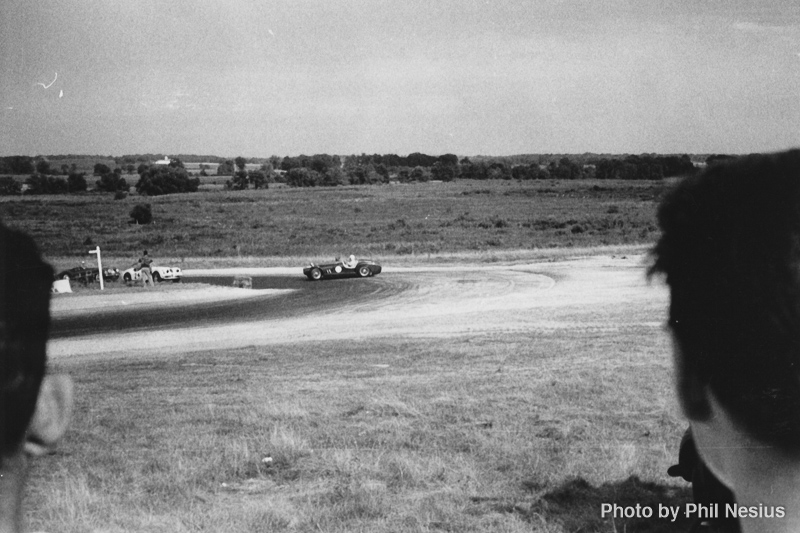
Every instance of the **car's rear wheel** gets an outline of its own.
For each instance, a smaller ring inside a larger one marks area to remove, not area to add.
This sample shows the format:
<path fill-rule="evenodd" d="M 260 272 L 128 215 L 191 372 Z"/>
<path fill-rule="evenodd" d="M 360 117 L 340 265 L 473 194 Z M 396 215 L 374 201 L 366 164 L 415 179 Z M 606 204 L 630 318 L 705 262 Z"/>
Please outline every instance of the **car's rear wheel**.
<path fill-rule="evenodd" d="M 315 280 L 313 281 L 320 280 L 322 277 L 322 273 L 320 269 L 316 268 L 315 268 L 311 270 L 310 275 L 310 279 Z"/>
<path fill-rule="evenodd" d="M 161 282 L 162 280 L 161 276 L 158 272 L 154 272 L 153 275 L 153 280 L 156 282 Z"/>
<path fill-rule="evenodd" d="M 362 266 L 358 269 L 358 273 L 360 277 L 365 277 L 370 276 L 371 272 L 368 266 Z"/>
<path fill-rule="evenodd" d="M 70 276 L 67 274 L 63 274 L 61 279 L 64 280 L 70 280 Z"/>
<path fill-rule="evenodd" d="M 132 281 L 130 280 L 132 279 L 130 274 L 127 273 L 123 275 L 123 281 L 128 282 Z"/>

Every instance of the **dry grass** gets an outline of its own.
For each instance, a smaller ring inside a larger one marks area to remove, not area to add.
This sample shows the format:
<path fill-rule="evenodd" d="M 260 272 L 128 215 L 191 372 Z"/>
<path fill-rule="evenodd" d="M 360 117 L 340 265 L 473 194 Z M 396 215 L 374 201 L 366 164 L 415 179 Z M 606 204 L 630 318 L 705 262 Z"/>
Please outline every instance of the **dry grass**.
<path fill-rule="evenodd" d="M 683 424 L 673 402 L 666 337 L 636 327 L 620 328 L 612 334 L 585 331 L 458 337 L 451 339 L 386 339 L 358 342 L 307 343 L 186 354 L 170 359 L 155 355 L 105 363 L 60 360 L 54 370 L 71 372 L 78 385 L 77 419 L 60 452 L 36 464 L 29 501 L 35 529 L 64 531 L 395 531 L 624 531 L 684 531 L 687 524 L 612 522 L 598 518 L 601 501 L 679 504 L 688 498 L 686 489 L 666 479 L 665 470 L 674 461 Z"/>
<path fill-rule="evenodd" d="M 130 264 L 145 247 L 157 258 L 222 257 L 332 257 L 345 252 L 377 257 L 444 255 L 466 251 L 488 254 L 510 250 L 537 250 L 559 247 L 644 244 L 652 242 L 657 235 L 654 209 L 667 184 L 660 182 L 600 182 L 596 181 L 478 182 L 464 180 L 451 183 L 300 189 L 287 188 L 252 191 L 212 191 L 147 198 L 135 195 L 116 201 L 106 194 L 0 197 L 0 216 L 9 224 L 32 234 L 49 258 L 86 257 L 89 249 L 99 244 L 106 257 L 122 259 L 117 265 Z M 155 223 L 144 226 L 128 225 L 130 209 L 141 202 L 151 203 Z"/>

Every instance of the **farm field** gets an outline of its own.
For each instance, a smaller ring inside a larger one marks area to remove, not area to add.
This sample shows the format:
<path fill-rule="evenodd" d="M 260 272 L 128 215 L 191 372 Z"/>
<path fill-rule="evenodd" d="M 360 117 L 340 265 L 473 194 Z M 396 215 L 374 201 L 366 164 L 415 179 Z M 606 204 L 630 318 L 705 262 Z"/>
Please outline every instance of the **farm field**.
<path fill-rule="evenodd" d="M 189 258 L 327 258 L 346 253 L 383 259 L 406 256 L 425 257 L 465 251 L 487 255 L 500 251 L 652 243 L 658 235 L 655 220 L 656 203 L 668 186 L 667 182 L 537 181 L 503 181 L 481 182 L 462 180 L 457 182 L 305 189 L 285 188 L 242 191 L 208 190 L 190 194 L 149 197 L 134 194 L 117 201 L 110 194 L 5 197 L 0 200 L 0 215 L 8 224 L 32 234 L 53 263 L 86 256 L 88 247 L 100 246 L 106 258 L 130 261 L 146 247 L 156 259 L 178 261 L 185 267 L 193 266 Z M 155 223 L 142 226 L 129 224 L 131 208 L 140 203 L 150 203 Z"/>

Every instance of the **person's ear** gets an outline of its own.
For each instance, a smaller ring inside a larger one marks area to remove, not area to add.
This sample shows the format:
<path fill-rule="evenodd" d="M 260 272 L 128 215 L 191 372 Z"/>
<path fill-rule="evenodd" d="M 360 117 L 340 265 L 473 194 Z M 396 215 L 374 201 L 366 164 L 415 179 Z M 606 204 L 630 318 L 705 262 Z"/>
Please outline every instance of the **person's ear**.
<path fill-rule="evenodd" d="M 25 452 L 31 455 L 41 455 L 51 450 L 63 435 L 70 421 L 73 401 L 73 384 L 71 378 L 66 375 L 49 375 L 44 377 L 40 389 L 35 412 L 30 423 L 24 447 Z"/>
<path fill-rule="evenodd" d="M 679 400 L 685 415 L 691 420 L 704 421 L 710 417 L 711 411 L 707 393 L 707 387 L 699 378 L 697 374 L 691 366 L 686 364 L 686 359 L 680 348 L 680 344 L 677 339 L 673 339 L 674 367 L 675 371 L 676 387 Z"/>

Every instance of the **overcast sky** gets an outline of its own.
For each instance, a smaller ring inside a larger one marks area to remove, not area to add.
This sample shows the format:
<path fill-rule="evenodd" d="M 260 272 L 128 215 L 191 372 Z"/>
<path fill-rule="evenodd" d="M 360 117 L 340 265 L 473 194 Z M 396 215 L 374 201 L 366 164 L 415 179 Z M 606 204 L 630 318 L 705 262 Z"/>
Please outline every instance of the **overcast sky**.
<path fill-rule="evenodd" d="M 1 0 L 0 7 L 0 155 L 178 153 L 257 157 L 326 153 L 367 153 L 489 155 L 556 152 L 669 153 L 742 153 L 800 146 L 800 8 L 797 1 L 685 0 L 561 0 L 507 1 L 367 0 L 281 1 L 259 0 Z"/>

